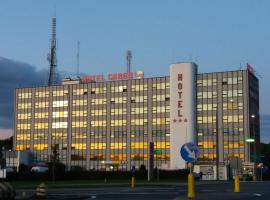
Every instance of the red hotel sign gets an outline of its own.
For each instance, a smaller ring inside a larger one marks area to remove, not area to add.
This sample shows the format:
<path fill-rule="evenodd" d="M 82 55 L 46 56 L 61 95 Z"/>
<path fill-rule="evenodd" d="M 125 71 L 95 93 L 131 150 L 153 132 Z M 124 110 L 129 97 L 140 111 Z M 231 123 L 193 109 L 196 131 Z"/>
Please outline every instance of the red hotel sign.
<path fill-rule="evenodd" d="M 81 77 L 81 81 L 84 83 L 93 82 L 101 82 L 107 80 L 111 81 L 120 80 L 126 80 L 135 78 L 139 79 L 144 77 L 144 73 L 141 71 L 137 71 L 139 72 L 120 73 L 112 73 L 108 74 L 107 79 L 105 79 L 103 75 L 89 75 Z"/>

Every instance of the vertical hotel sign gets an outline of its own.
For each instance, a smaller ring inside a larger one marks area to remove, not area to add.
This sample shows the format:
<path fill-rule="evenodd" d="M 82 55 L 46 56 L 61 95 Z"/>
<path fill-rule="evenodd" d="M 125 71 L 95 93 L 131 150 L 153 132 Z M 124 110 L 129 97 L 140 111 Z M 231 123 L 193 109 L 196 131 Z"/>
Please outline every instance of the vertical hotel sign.
<path fill-rule="evenodd" d="M 170 147 L 171 145 L 170 154 L 170 169 L 181 169 L 186 167 L 185 162 L 180 155 L 180 149 L 185 143 L 190 142 L 194 142 L 195 135 L 196 129 L 196 87 L 197 65 L 194 63 L 178 63 L 170 65 L 170 105 L 171 109 L 170 114 L 170 134 L 171 132 L 170 141 Z"/>

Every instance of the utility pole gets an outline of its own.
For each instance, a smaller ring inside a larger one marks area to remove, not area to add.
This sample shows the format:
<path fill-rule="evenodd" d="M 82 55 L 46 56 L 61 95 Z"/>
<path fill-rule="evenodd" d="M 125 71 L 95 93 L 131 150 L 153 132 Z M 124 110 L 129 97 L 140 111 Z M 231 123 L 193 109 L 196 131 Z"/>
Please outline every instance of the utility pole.
<path fill-rule="evenodd" d="M 48 86 L 51 86 L 56 84 L 56 68 L 57 64 L 56 49 L 56 17 L 52 18 L 52 37 L 50 47 L 50 53 L 49 53 L 47 58 L 49 62 L 49 73 Z"/>

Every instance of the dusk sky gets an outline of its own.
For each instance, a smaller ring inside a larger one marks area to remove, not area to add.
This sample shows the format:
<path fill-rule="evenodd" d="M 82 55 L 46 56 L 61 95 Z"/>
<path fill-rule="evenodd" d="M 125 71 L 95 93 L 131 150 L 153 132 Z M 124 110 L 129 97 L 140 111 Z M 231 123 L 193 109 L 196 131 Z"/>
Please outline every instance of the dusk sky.
<path fill-rule="evenodd" d="M 20 1 L 12 0 L 6 1 L 2 0 L 0 8 L 0 23 L 1 31 L 0 44 L 0 108 L 0 134 L 11 133 L 12 123 L 12 108 L 7 109 L 7 104 L 13 105 L 12 95 L 16 87 L 42 84 L 46 78 L 46 71 L 48 67 L 47 56 L 51 34 L 51 19 L 55 14 L 57 18 L 57 45 L 58 71 L 63 74 L 74 74 L 76 70 L 76 58 L 77 40 L 81 42 L 80 57 L 80 72 L 86 74 L 107 74 L 111 72 L 125 72 L 125 53 L 127 49 L 132 50 L 133 57 L 132 62 L 133 71 L 144 70 L 146 77 L 169 75 L 169 64 L 178 61 L 195 61 L 199 67 L 199 72 L 205 72 L 237 70 L 249 63 L 262 78 L 260 78 L 261 141 L 266 143 L 270 142 L 270 97 L 269 93 L 270 79 L 270 71 L 269 67 L 270 59 L 270 0 L 228 0 L 224 1 L 206 0 L 201 1 L 189 0 L 103 0 L 54 0 L 46 1 L 26 0 Z"/>

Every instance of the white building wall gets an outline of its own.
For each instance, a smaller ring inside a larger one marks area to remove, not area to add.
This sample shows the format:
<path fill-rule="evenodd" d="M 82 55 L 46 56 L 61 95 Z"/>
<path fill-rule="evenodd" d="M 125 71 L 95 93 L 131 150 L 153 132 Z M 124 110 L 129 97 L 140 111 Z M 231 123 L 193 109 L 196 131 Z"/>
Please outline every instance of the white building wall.
<path fill-rule="evenodd" d="M 178 63 L 170 65 L 170 129 L 170 143 L 171 147 L 170 154 L 170 169 L 181 169 L 186 167 L 185 161 L 181 158 L 180 154 L 180 150 L 183 144 L 187 142 L 194 142 L 196 131 L 196 83 L 197 65 L 194 63 L 190 63 Z"/>

